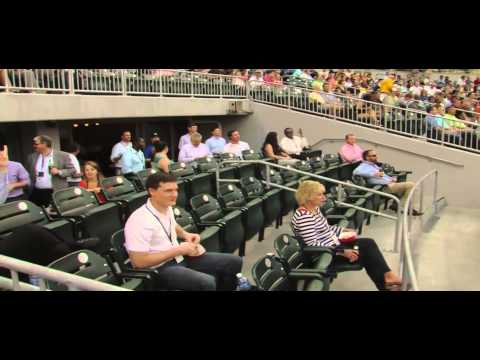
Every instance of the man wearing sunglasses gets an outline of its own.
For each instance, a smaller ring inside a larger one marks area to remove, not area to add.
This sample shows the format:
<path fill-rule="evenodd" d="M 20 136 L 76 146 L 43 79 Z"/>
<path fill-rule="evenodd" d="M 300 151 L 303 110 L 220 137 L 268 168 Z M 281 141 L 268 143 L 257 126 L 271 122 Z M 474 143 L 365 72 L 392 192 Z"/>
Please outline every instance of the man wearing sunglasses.
<path fill-rule="evenodd" d="M 353 175 L 364 177 L 368 185 L 385 185 L 390 193 L 399 197 L 401 201 L 402 207 L 404 207 L 409 194 L 415 185 L 415 182 L 397 182 L 397 177 L 391 177 L 385 174 L 381 165 L 377 161 L 377 155 L 375 150 L 367 150 L 362 153 L 363 162 L 353 171 Z M 423 214 L 414 209 L 412 209 L 412 216 L 419 216 Z M 391 210 L 396 210 L 394 205 Z"/>

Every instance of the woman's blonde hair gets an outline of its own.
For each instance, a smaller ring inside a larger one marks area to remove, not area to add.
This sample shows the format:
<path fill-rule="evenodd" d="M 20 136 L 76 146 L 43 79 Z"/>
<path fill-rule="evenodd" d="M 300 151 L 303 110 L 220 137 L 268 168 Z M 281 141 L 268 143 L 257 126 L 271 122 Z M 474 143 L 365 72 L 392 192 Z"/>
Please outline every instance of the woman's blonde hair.
<path fill-rule="evenodd" d="M 325 186 L 317 181 L 307 180 L 301 182 L 297 190 L 295 195 L 297 202 L 299 206 L 304 206 L 311 198 L 315 192 L 325 192 Z"/>

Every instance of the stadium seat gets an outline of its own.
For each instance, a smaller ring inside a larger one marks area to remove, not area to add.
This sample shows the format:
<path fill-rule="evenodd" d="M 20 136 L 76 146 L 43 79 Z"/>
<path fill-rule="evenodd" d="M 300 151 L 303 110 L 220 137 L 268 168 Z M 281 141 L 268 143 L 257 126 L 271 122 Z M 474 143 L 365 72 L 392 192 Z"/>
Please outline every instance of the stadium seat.
<path fill-rule="evenodd" d="M 264 227 L 263 200 L 259 198 L 251 200 L 247 202 L 243 193 L 238 187 L 232 184 L 225 184 L 220 187 L 218 199 L 223 208 L 227 212 L 238 210 L 242 212 L 242 219 L 245 232 L 245 242 L 249 240 L 258 233 L 259 235 L 259 240 L 263 240 Z"/>
<path fill-rule="evenodd" d="M 101 241 L 95 251 L 101 254 L 107 252 L 110 246 L 110 238 L 112 234 L 123 227 L 122 219 L 123 215 L 121 207 L 116 203 L 108 203 L 101 205 L 97 204 L 95 196 L 91 193 L 83 189 L 75 187 L 65 189 L 54 192 L 52 197 L 54 206 L 59 215 L 63 217 L 75 219 L 76 233 L 79 233 L 78 237 L 96 237 Z"/>
<path fill-rule="evenodd" d="M 298 205 L 295 196 L 295 192 L 285 190 L 281 190 L 281 198 L 282 206 L 281 217 L 285 216 L 298 207 Z M 294 188 L 294 189 L 298 188 L 299 182 L 295 180 L 285 184 L 283 179 L 279 172 L 273 169 L 270 169 L 270 181 L 275 184 L 282 185 L 290 188 Z M 266 174 L 264 169 L 262 172 L 262 179 L 266 181 Z"/>
<path fill-rule="evenodd" d="M 317 260 L 319 252 L 323 251 L 328 248 L 307 245 L 301 237 L 295 235 L 295 238 L 298 242 L 302 251 L 304 264 L 305 268 L 312 268 Z M 358 262 L 351 263 L 349 262 L 341 262 L 336 264 L 334 270 L 330 268 L 328 274 L 330 278 L 335 278 L 338 273 L 349 271 L 359 271 L 363 269 L 363 266 Z"/>
<path fill-rule="evenodd" d="M 288 268 L 288 264 L 272 254 L 267 254 L 255 263 L 252 268 L 252 276 L 257 286 L 258 290 L 265 291 L 297 291 L 300 280 L 309 280 L 307 287 L 302 287 L 302 290 L 309 291 L 327 291 L 329 287 L 329 280 L 320 274 L 315 272 L 302 271 L 302 269 L 296 270 L 292 270 Z"/>
<path fill-rule="evenodd" d="M 352 180 L 354 184 L 360 186 L 370 188 L 377 191 L 382 191 L 386 188 L 385 187 L 384 185 L 369 185 L 363 177 L 356 175 L 352 175 Z M 375 211 L 379 211 L 381 206 L 382 198 L 379 194 L 373 194 L 373 203 L 374 209 Z M 386 198 L 386 201 L 388 201 L 388 198 Z"/>
<path fill-rule="evenodd" d="M 317 175 L 322 175 L 328 167 L 328 164 L 319 156 L 315 157 L 310 158 L 310 164 L 312 168 L 312 172 Z"/>
<path fill-rule="evenodd" d="M 193 215 L 196 219 L 196 223 L 200 226 L 219 226 L 221 229 L 221 246 L 222 252 L 232 253 L 244 245 L 245 231 L 242 222 L 242 212 L 237 210 L 224 214 L 224 213 L 218 201 L 210 195 L 206 194 L 199 194 L 190 199 L 190 203 Z"/>
<path fill-rule="evenodd" d="M 340 227 L 339 222 L 342 220 L 347 220 L 348 222 L 347 227 L 352 228 L 356 228 L 355 217 L 357 210 L 352 208 L 346 208 L 337 206 L 334 201 L 330 194 L 327 194 L 325 203 L 321 206 L 320 210 L 327 220 L 330 225 L 338 224 Z"/>
<path fill-rule="evenodd" d="M 284 259 L 288 262 L 290 269 L 299 269 L 306 268 L 320 273 L 325 276 L 328 276 L 328 268 L 332 261 L 334 255 L 330 248 L 318 247 L 308 247 L 305 252 L 309 253 L 313 259 L 310 263 L 310 267 L 305 266 L 304 254 L 298 240 L 294 237 L 288 234 L 281 234 L 274 240 L 274 247 L 278 257 Z"/>
<path fill-rule="evenodd" d="M 131 180 L 135 186 L 138 192 L 146 191 L 146 181 L 150 175 L 151 175 L 157 172 L 157 170 L 150 168 L 149 168 L 136 173 L 132 173 L 133 175 Z"/>
<path fill-rule="evenodd" d="M 60 238 L 67 241 L 73 242 L 78 239 L 75 235 L 75 229 L 73 221 L 66 219 L 58 219 L 50 221 L 50 220 L 44 210 L 33 203 L 26 201 L 18 201 L 15 202 L 4 204 L 0 206 L 0 236 L 7 237 L 11 235 L 13 229 L 29 224 L 35 224 L 40 225 L 56 234 Z"/>
<path fill-rule="evenodd" d="M 55 261 L 48 265 L 48 267 L 57 270 L 83 277 L 126 288 L 132 290 L 149 290 L 152 286 L 151 277 L 147 274 L 143 274 L 125 273 L 117 274 L 113 272 L 107 260 L 93 251 L 87 250 L 81 250 L 69 254 L 62 258 Z M 65 285 L 52 281 L 47 281 L 47 288 L 56 291 L 65 291 L 69 288 Z"/>
<path fill-rule="evenodd" d="M 313 169 L 311 165 L 308 161 L 303 160 L 296 162 L 293 166 L 293 168 L 298 170 L 310 173 L 312 173 Z M 300 180 L 299 178 L 300 183 L 302 181 L 313 179 L 311 177 L 304 175 L 300 175 Z"/>
<path fill-rule="evenodd" d="M 147 192 L 144 191 L 137 193 L 135 186 L 128 180 L 121 176 L 116 176 L 114 177 L 106 178 L 101 181 L 101 186 L 106 198 L 110 202 L 116 202 L 123 208 L 125 217 L 124 220 L 125 222 L 131 214 L 137 209 L 146 203 L 148 196 Z"/>
<path fill-rule="evenodd" d="M 176 205 L 182 208 L 190 208 L 190 204 L 188 200 L 190 196 L 189 187 L 190 189 L 190 182 L 186 179 L 181 178 L 177 178 L 178 194 L 177 198 Z"/>
<path fill-rule="evenodd" d="M 196 224 L 192 215 L 184 209 L 180 207 L 176 206 L 173 209 L 176 222 L 186 231 L 192 233 L 198 233 L 201 238 L 201 244 L 207 251 L 212 252 L 220 252 L 221 250 L 220 238 L 221 234 L 221 228 L 218 226 L 206 226 L 199 228 Z"/>
<path fill-rule="evenodd" d="M 277 189 L 266 191 L 260 181 L 253 177 L 249 177 L 240 179 L 240 185 L 248 202 L 254 199 L 261 198 L 263 201 L 263 211 L 265 218 L 265 226 L 270 226 L 275 220 L 277 229 L 279 224 L 279 219 L 281 216 L 282 205 L 281 198 L 281 190 Z"/>

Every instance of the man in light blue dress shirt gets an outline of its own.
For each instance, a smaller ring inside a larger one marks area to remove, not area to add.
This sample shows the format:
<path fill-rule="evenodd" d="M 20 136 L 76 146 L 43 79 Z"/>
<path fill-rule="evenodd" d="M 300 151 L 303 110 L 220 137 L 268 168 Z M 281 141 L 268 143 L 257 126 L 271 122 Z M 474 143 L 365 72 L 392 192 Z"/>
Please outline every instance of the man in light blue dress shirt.
<path fill-rule="evenodd" d="M 215 128 L 212 132 L 212 137 L 209 138 L 206 142 L 206 144 L 212 154 L 219 153 L 223 153 L 223 150 L 226 144 L 226 140 L 222 137 L 222 130 L 219 128 Z"/>
<path fill-rule="evenodd" d="M 385 185 L 390 193 L 398 196 L 401 200 L 402 207 L 404 207 L 409 194 L 415 185 L 415 182 L 397 182 L 397 177 L 391 177 L 385 174 L 382 167 L 377 162 L 377 155 L 375 150 L 365 150 L 362 156 L 364 160 L 353 172 L 353 176 L 360 176 L 365 178 L 368 185 Z M 418 216 L 423 214 L 414 209 L 412 209 L 412 215 Z M 396 210 L 395 206 L 393 206 L 392 210 Z"/>

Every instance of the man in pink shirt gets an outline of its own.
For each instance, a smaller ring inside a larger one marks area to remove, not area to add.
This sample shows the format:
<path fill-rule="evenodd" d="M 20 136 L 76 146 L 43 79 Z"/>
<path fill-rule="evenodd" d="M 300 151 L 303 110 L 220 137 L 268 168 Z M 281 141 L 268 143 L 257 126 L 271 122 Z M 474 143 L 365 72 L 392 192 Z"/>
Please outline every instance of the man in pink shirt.
<path fill-rule="evenodd" d="M 362 161 L 362 156 L 363 150 L 360 146 L 356 144 L 356 138 L 354 134 L 346 134 L 345 139 L 346 143 L 342 146 L 340 150 L 340 154 L 342 158 L 345 162 L 353 163 L 358 161 Z"/>

